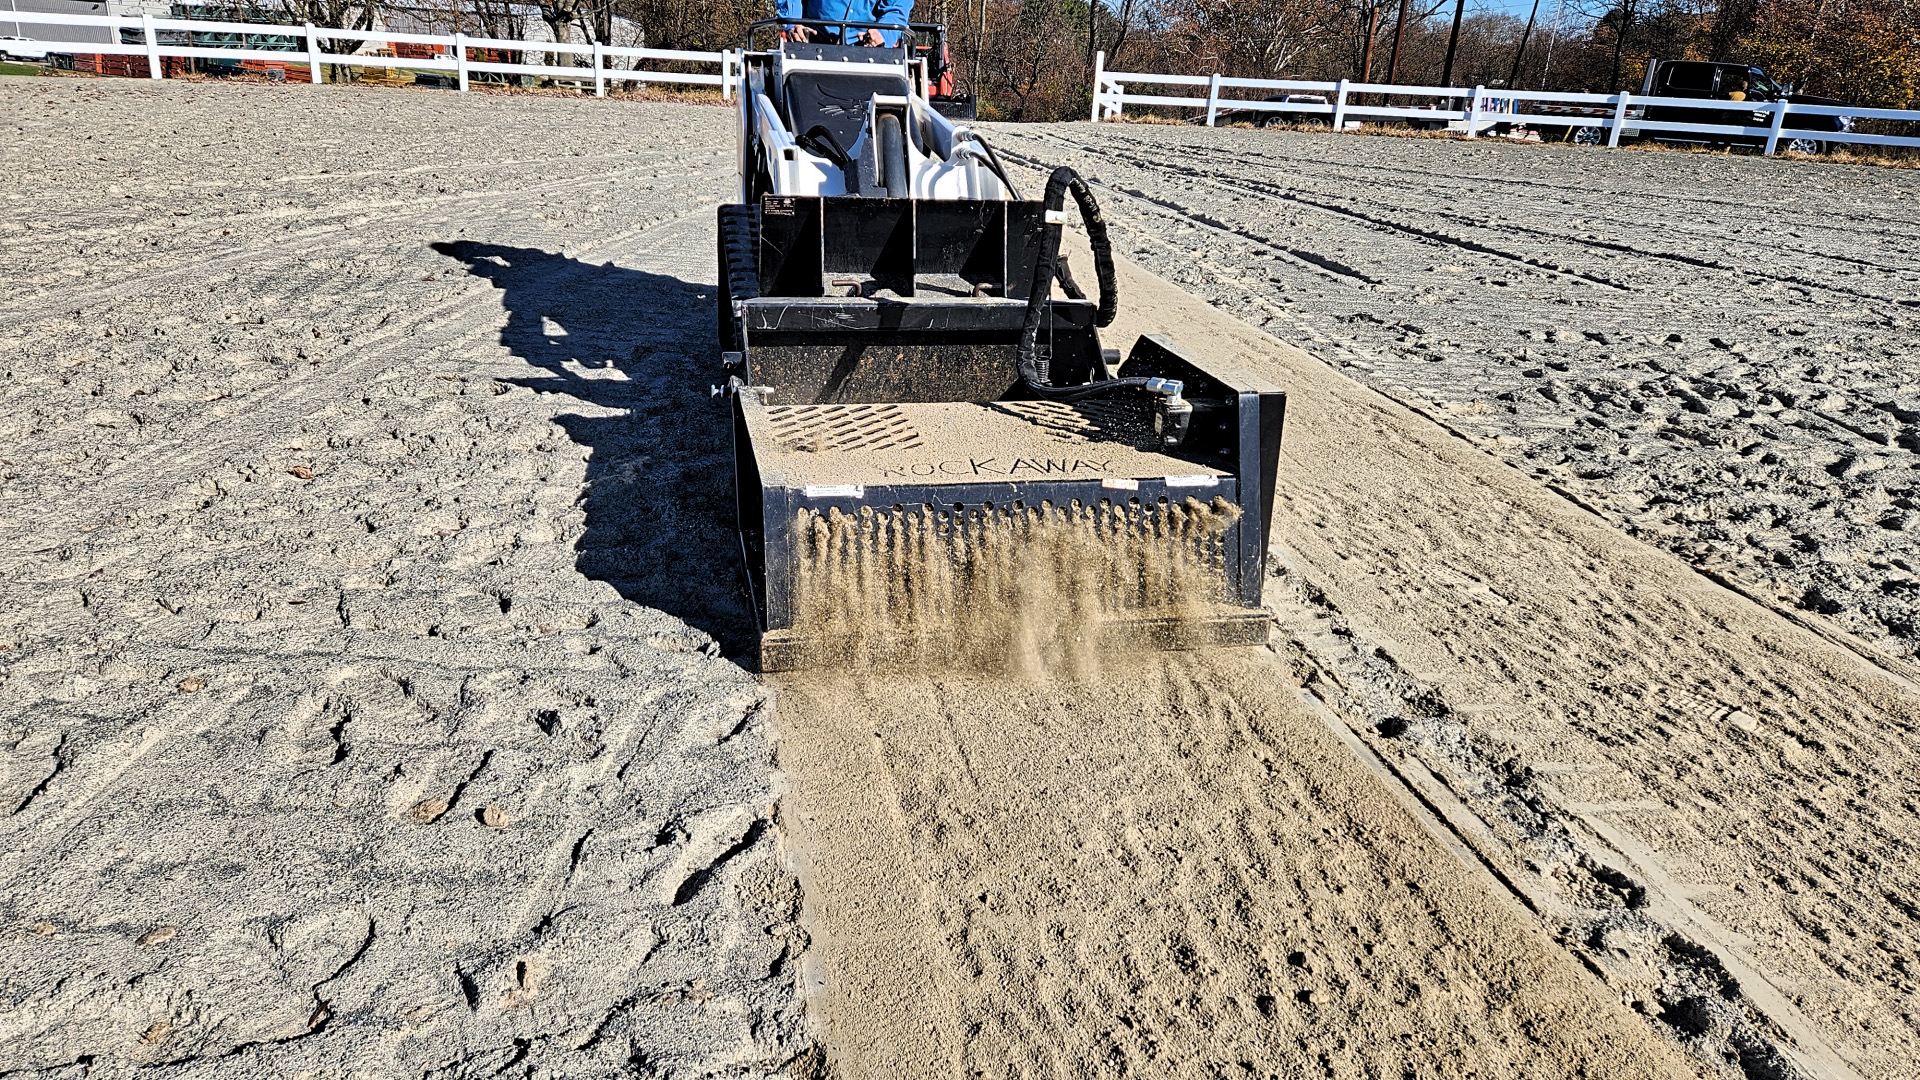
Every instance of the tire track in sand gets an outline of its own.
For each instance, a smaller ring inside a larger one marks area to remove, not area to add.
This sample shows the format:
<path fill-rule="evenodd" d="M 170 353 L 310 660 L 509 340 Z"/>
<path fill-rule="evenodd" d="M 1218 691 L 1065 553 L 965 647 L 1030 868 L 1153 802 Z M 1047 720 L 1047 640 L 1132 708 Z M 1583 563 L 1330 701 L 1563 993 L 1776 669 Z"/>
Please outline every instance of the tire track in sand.
<path fill-rule="evenodd" d="M 1182 336 L 1197 355 L 1247 366 L 1292 392 L 1273 536 L 1305 580 L 1298 584 L 1333 634 L 1286 622 L 1318 693 L 1347 712 L 1382 758 L 1432 778 L 1477 819 L 1482 851 L 1526 891 L 1595 913 L 1562 943 L 1683 1042 L 1768 1061 L 1763 1042 L 1737 1046 L 1739 1023 L 1807 1075 L 1904 1076 L 1920 1049 L 1909 969 L 1920 943 L 1905 897 L 1920 887 L 1913 860 L 1889 857 L 1920 835 L 1919 697 L 1909 684 L 1630 538 L 1428 421 L 1129 266 L 1118 340 L 1157 326 L 1207 327 Z M 1712 998 L 1671 980 L 1689 956 L 1705 958 Z M 1718 1012 L 1714 999 L 1746 1002 L 1747 1021 Z M 1732 966 L 1765 983 L 1744 994 Z M 1648 911 L 1678 913 L 1665 925 Z"/>
<path fill-rule="evenodd" d="M 960 676 L 800 676 L 779 681 L 787 843 L 802 854 L 811 934 L 822 981 L 813 1002 L 837 1065 L 847 1077 L 966 1075 L 1078 1077 L 1357 1074 L 1511 1077 L 1691 1075 L 1683 1057 L 1612 1000 L 1509 901 L 1498 898 L 1426 833 L 1278 679 L 1276 668 L 1257 653 L 1127 658 L 1086 684 L 1043 684 Z"/>
<path fill-rule="evenodd" d="M 435 351 L 456 350 L 462 341 L 498 332 L 502 319 L 495 290 L 473 289 L 414 310 L 356 339 L 338 360 L 329 363 L 324 380 L 286 379 L 229 400 L 163 436 L 140 444 L 104 470 L 87 489 L 68 493 L 64 501 L 49 500 L 51 509 L 63 519 L 85 503 L 100 507 L 93 517 L 95 525 L 120 513 L 122 501 L 136 491 L 149 491 L 187 483 L 215 459 L 231 453 L 235 447 L 269 445 L 270 436 L 359 385 L 359 377 L 382 364 L 406 361 L 394 351 L 396 342 L 427 336 L 444 342 Z M 639 227 L 596 238 L 570 253 L 577 274 L 592 256 L 630 249 L 641 238 L 682 224 L 712 210 L 704 203 L 690 206 Z M 21 559 L 36 554 L 21 550 Z"/>

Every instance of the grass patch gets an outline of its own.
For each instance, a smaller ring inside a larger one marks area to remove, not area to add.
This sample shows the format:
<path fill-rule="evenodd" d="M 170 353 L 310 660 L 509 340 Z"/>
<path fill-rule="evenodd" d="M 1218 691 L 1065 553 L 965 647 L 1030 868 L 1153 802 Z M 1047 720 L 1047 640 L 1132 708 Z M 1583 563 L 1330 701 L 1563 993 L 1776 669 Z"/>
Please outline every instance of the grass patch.
<path fill-rule="evenodd" d="M 0 76 L 27 76 L 40 74 L 43 69 L 37 66 L 0 60 Z"/>

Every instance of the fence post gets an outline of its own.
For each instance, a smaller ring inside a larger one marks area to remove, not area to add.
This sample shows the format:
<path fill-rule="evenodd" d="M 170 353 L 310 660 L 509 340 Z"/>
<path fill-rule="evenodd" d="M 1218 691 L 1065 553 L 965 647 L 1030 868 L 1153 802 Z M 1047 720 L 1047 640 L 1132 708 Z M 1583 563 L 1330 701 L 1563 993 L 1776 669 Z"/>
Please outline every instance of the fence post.
<path fill-rule="evenodd" d="M 1468 122 L 1467 139 L 1477 138 L 1481 120 L 1481 98 L 1485 91 L 1485 87 L 1477 84 L 1474 90 L 1469 111 Z"/>
<path fill-rule="evenodd" d="M 1348 80 L 1342 78 L 1337 84 L 1337 91 L 1332 120 L 1332 128 L 1336 133 L 1344 131 L 1345 113 L 1348 95 Z"/>
<path fill-rule="evenodd" d="M 1779 142 L 1789 104 L 1787 99 L 1783 98 L 1775 102 L 1775 107 L 1768 137 L 1763 150 L 1763 156 L 1770 156 L 1775 153 Z"/>
<path fill-rule="evenodd" d="M 1216 124 L 1221 76 L 1218 72 L 1210 76 L 1208 91 L 1206 125 L 1213 128 Z"/>
<path fill-rule="evenodd" d="M 1630 95 L 1623 91 L 1619 94 L 1613 119 L 1611 125 L 1608 146 L 1613 149 L 1618 147 Z"/>
<path fill-rule="evenodd" d="M 141 20 L 150 78 L 157 81 L 163 78 L 163 67 L 157 39 L 157 33 L 150 13 L 142 11 Z"/>
<path fill-rule="evenodd" d="M 310 83 L 317 85 L 322 84 L 324 80 L 318 36 L 314 24 L 309 22 L 304 24 L 306 50 L 310 71 Z"/>
<path fill-rule="evenodd" d="M 735 53 L 731 50 L 723 50 L 722 55 L 722 85 L 723 101 L 731 101 L 732 97 L 735 62 Z"/>
<path fill-rule="evenodd" d="M 1104 67 L 1105 54 L 1103 50 L 1096 53 L 1093 72 L 1092 101 L 1090 112 L 1090 122 L 1099 122 L 1102 118 L 1102 110 Z"/>
<path fill-rule="evenodd" d="M 454 52 L 458 91 L 467 92 L 469 88 L 469 76 L 466 37 L 464 33 L 456 32 L 453 36 Z"/>
<path fill-rule="evenodd" d="M 596 40 L 593 44 L 592 60 L 594 72 L 596 97 L 605 98 L 605 85 L 603 44 Z"/>

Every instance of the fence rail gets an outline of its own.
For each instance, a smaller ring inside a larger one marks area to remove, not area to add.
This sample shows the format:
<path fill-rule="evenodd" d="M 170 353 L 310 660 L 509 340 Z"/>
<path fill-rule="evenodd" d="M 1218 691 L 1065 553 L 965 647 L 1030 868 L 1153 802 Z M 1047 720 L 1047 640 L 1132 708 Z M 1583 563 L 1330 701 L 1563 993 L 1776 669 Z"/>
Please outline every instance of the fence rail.
<path fill-rule="evenodd" d="M 532 75 L 594 83 L 595 94 L 604 96 L 607 82 L 646 82 L 717 86 L 729 100 L 741 65 L 738 52 L 701 52 L 586 44 L 381 31 L 361 31 L 300 25 L 169 19 L 155 17 L 7 11 L 0 20 L 20 24 L 23 36 L 30 24 L 67 32 L 80 27 L 105 29 L 107 41 L 74 41 L 32 38 L 32 47 L 56 54 L 146 56 L 149 78 L 161 79 L 165 72 L 164 58 L 173 57 L 286 63 L 289 68 L 306 67 L 311 83 L 323 83 L 325 67 L 406 69 L 453 74 L 461 91 L 466 91 L 475 74 Z M 270 49 L 193 44 L 193 34 L 227 34 L 287 39 L 288 48 Z M 433 52 L 425 56 L 391 56 L 331 51 L 322 43 L 422 45 Z M 513 63 L 470 56 L 473 50 L 585 58 L 587 63 Z M 716 72 L 689 72 L 647 69 L 645 63 L 714 64 Z M 185 44 L 168 39 L 184 32 L 189 35 Z M 614 66 L 621 61 L 631 61 L 631 67 Z"/>
<path fill-rule="evenodd" d="M 1364 119 L 1401 120 L 1442 125 L 1473 138 L 1499 128 L 1549 126 L 1588 130 L 1590 140 L 1617 147 L 1622 137 L 1681 133 L 1751 141 L 1769 156 L 1784 142 L 1807 138 L 1821 143 L 1920 148 L 1920 135 L 1879 134 L 1827 127 L 1804 128 L 1788 124 L 1788 116 L 1920 123 L 1920 111 L 1802 104 L 1785 101 L 1739 102 L 1631 94 L 1603 94 L 1369 83 L 1120 72 L 1106 70 L 1104 52 L 1096 55 L 1090 120 L 1119 119 L 1128 105 L 1204 110 L 1204 123 L 1213 127 L 1224 112 L 1324 118 L 1339 132 Z M 1366 104 L 1356 100 L 1357 95 L 1430 99 L 1432 105 Z M 1204 87 L 1205 95 L 1129 92 L 1136 87 Z M 1721 122 L 1729 112 L 1750 114 L 1751 124 L 1729 124 Z M 1229 91 L 1266 91 L 1273 100 L 1225 95 Z M 1704 115 L 1698 121 L 1670 115 L 1675 109 Z M 1647 108 L 1658 109 L 1665 118 L 1648 119 Z"/>

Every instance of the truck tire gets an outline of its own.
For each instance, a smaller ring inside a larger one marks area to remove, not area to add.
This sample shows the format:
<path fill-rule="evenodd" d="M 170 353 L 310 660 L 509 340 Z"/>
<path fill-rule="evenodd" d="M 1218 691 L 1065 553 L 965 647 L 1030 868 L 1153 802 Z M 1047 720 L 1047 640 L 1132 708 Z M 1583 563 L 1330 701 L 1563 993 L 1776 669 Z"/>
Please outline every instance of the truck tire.
<path fill-rule="evenodd" d="M 1606 141 L 1603 129 L 1597 126 L 1588 125 L 1571 128 L 1567 137 L 1567 141 L 1575 144 L 1592 146 L 1600 145 Z"/>
<path fill-rule="evenodd" d="M 899 115 L 884 113 L 876 118 L 876 152 L 883 186 L 889 198 L 901 199 L 910 198 L 910 193 L 907 175 L 904 133 Z"/>
<path fill-rule="evenodd" d="M 1783 148 L 1786 152 L 1811 156 L 1820 156 L 1827 152 L 1827 145 L 1818 140 L 1806 137 L 1797 137 L 1785 141 Z"/>

